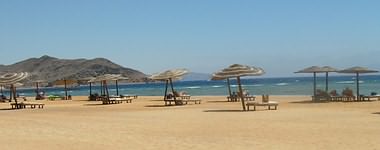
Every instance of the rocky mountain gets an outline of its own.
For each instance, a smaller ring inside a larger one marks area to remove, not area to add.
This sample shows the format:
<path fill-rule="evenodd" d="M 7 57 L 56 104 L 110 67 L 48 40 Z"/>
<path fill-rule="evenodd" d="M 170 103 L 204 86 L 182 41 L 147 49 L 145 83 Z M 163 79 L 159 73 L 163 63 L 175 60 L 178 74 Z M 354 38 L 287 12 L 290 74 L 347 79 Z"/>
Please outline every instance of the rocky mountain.
<path fill-rule="evenodd" d="M 60 59 L 52 57 L 46 55 L 39 58 L 32 58 L 10 65 L 0 65 L 0 72 L 29 72 L 31 75 L 25 82 L 42 79 L 51 82 L 61 79 L 78 79 L 87 77 L 100 75 L 109 73 L 110 74 L 121 74 L 126 77 L 127 77 L 133 82 L 138 82 L 146 80 L 146 75 L 140 71 L 124 67 L 114 63 L 108 60 L 103 58 L 87 59 Z"/>

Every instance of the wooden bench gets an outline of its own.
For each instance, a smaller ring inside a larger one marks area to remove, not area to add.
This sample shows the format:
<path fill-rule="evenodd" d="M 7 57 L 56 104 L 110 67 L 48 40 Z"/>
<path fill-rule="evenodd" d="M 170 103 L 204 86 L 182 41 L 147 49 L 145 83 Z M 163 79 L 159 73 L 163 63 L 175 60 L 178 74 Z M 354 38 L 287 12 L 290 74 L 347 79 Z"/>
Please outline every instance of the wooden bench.
<path fill-rule="evenodd" d="M 201 104 L 201 99 L 186 99 L 182 101 L 186 101 L 186 103 L 190 102 L 194 102 L 196 104 Z"/>
<path fill-rule="evenodd" d="M 103 98 L 102 100 L 104 105 L 105 104 L 119 104 L 123 102 L 130 103 L 132 103 L 133 98 L 132 100 L 132 98 L 120 97 L 110 97 L 109 100 L 107 98 Z"/>
<path fill-rule="evenodd" d="M 38 103 L 24 103 L 22 102 L 20 103 L 15 104 L 17 103 L 11 103 L 12 110 L 13 109 L 18 109 L 27 108 L 28 105 L 31 109 L 33 109 L 37 108 L 37 107 L 41 109 L 45 107 L 43 106 L 46 104 Z"/>
<path fill-rule="evenodd" d="M 247 102 L 246 104 L 248 112 L 250 110 L 250 106 L 253 106 L 254 108 L 253 110 L 255 111 L 256 110 L 256 106 L 267 106 L 268 108 L 268 110 L 272 110 L 272 108 L 271 106 L 274 106 L 274 109 L 273 110 L 277 110 L 278 103 L 276 102 L 258 103 L 260 102 Z"/>
<path fill-rule="evenodd" d="M 274 110 L 277 110 L 278 102 L 273 101 L 269 101 L 269 95 L 262 95 L 262 102 L 260 102 L 250 101 L 246 103 L 247 109 L 248 112 L 250 110 L 250 106 L 253 106 L 254 107 L 254 111 L 256 110 L 256 106 L 267 106 L 268 108 L 268 110 L 272 110 L 271 108 L 273 105 L 274 107 L 273 111 Z"/>
<path fill-rule="evenodd" d="M 361 101 L 362 100 L 366 100 L 370 101 L 371 99 L 380 100 L 380 96 L 376 95 L 372 96 L 360 96 Z"/>

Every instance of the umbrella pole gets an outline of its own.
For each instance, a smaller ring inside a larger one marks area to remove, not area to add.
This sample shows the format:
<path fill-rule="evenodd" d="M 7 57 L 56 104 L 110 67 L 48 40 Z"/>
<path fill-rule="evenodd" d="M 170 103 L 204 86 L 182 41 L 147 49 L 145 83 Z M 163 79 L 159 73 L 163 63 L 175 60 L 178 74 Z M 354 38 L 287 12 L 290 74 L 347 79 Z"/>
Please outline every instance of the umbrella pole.
<path fill-rule="evenodd" d="M 313 86 L 313 90 L 314 94 L 313 94 L 315 98 L 316 94 L 316 72 L 313 72 L 314 79 Z"/>
<path fill-rule="evenodd" d="M 106 81 L 104 81 L 105 90 L 106 92 L 108 102 L 110 100 L 109 96 L 109 92 L 108 87 Z"/>
<path fill-rule="evenodd" d="M 230 98 L 231 102 L 232 100 L 232 96 L 230 84 L 230 80 L 231 79 L 227 78 L 228 90 Z"/>
<path fill-rule="evenodd" d="M 68 98 L 67 91 L 67 84 L 66 80 L 64 80 L 65 88 L 65 100 L 69 99 Z"/>
<path fill-rule="evenodd" d="M 327 71 L 326 73 L 326 87 L 325 91 L 328 92 L 328 76 L 329 76 Z"/>
<path fill-rule="evenodd" d="M 103 81 L 101 81 L 100 84 L 100 95 L 104 95 L 103 92 Z"/>
<path fill-rule="evenodd" d="M 13 98 L 13 85 L 10 85 L 9 93 L 10 95 L 9 102 L 11 102 Z"/>
<path fill-rule="evenodd" d="M 38 96 L 39 90 L 39 84 L 40 83 L 36 82 L 36 96 Z"/>
<path fill-rule="evenodd" d="M 17 103 L 16 92 L 14 85 L 12 83 L 11 88 L 10 92 L 11 90 L 11 95 L 13 95 L 13 98 L 15 101 L 17 107 L 18 101 Z M 12 100 L 12 97 L 11 98 Z"/>
<path fill-rule="evenodd" d="M 90 90 L 90 97 L 92 94 L 92 83 L 90 82 L 89 84 L 90 88 L 89 86 Z"/>
<path fill-rule="evenodd" d="M 241 84 L 240 76 L 238 76 L 237 79 L 238 84 L 239 88 L 239 92 L 240 90 L 239 94 L 241 98 L 242 106 L 244 111 L 246 111 L 246 109 L 245 105 L 243 92 Z"/>
<path fill-rule="evenodd" d="M 164 96 L 164 100 L 166 100 L 167 93 L 168 87 L 168 82 L 170 81 L 166 80 L 166 83 Z"/>
<path fill-rule="evenodd" d="M 119 91 L 118 80 L 116 80 L 116 88 L 117 96 L 119 96 Z"/>
<path fill-rule="evenodd" d="M 170 82 L 173 95 L 174 100 L 176 100 L 176 95 L 174 93 L 174 89 L 171 77 L 169 80 Z"/>
<path fill-rule="evenodd" d="M 359 89 L 359 74 L 357 71 L 356 76 L 356 81 L 357 95 L 357 100 L 360 100 L 361 99 Z"/>
<path fill-rule="evenodd" d="M 4 86 L 0 85 L 1 95 L 3 95 L 3 87 Z"/>

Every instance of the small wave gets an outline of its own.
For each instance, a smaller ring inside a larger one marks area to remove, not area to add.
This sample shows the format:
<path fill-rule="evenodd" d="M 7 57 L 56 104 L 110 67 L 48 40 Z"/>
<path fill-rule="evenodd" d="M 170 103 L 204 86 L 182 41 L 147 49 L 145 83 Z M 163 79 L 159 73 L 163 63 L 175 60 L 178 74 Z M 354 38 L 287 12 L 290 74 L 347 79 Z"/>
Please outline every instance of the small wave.
<path fill-rule="evenodd" d="M 339 84 L 353 84 L 357 82 L 355 81 L 340 81 L 335 83 Z M 359 83 L 364 83 L 364 81 L 359 81 Z"/>
<path fill-rule="evenodd" d="M 229 85 L 232 87 L 237 87 L 237 85 Z"/>
<path fill-rule="evenodd" d="M 202 87 L 198 86 L 193 86 L 191 87 L 186 87 L 184 88 L 191 89 L 200 89 Z"/>
<path fill-rule="evenodd" d="M 290 84 L 288 83 L 278 83 L 275 85 L 280 86 L 285 86 Z"/>
<path fill-rule="evenodd" d="M 218 85 L 214 86 L 211 87 L 215 88 L 221 88 L 223 86 L 219 86 Z"/>
<path fill-rule="evenodd" d="M 253 84 L 255 85 L 251 85 L 255 87 L 264 86 L 263 84 Z"/>

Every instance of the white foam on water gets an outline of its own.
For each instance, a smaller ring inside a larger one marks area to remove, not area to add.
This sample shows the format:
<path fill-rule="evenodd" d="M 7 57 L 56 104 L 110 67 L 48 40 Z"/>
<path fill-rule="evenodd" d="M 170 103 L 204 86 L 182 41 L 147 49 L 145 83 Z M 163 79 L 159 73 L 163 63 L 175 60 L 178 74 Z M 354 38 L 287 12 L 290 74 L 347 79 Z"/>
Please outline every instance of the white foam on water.
<path fill-rule="evenodd" d="M 288 83 L 278 83 L 275 85 L 280 86 L 285 86 L 290 84 Z"/>
<path fill-rule="evenodd" d="M 198 86 L 192 86 L 190 87 L 186 87 L 184 88 L 191 89 L 200 89 L 202 87 Z"/>
<path fill-rule="evenodd" d="M 357 82 L 355 81 L 340 81 L 335 83 L 339 84 L 354 84 Z M 359 83 L 364 83 L 364 81 L 359 81 Z"/>
<path fill-rule="evenodd" d="M 217 86 L 211 86 L 214 88 L 220 88 L 224 86 L 215 85 Z"/>

